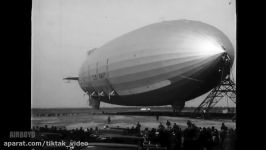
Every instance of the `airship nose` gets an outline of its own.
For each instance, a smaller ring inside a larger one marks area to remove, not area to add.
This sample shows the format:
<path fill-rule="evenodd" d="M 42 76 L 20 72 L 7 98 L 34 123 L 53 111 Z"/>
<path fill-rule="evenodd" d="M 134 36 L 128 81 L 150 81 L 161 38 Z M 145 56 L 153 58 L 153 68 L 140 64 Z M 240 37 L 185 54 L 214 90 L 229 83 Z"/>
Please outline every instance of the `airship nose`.
<path fill-rule="evenodd" d="M 221 38 L 220 36 L 221 39 L 217 42 L 219 42 L 221 49 L 222 47 L 223 53 L 223 57 L 224 57 L 228 58 L 225 60 L 229 61 L 231 66 L 229 67 L 232 67 L 234 61 L 235 55 L 235 51 L 233 45 L 229 39 L 224 34 Z"/>
<path fill-rule="evenodd" d="M 213 37 L 209 39 L 201 40 L 201 43 L 196 45 L 199 47 L 200 53 L 202 53 L 204 55 L 211 57 L 214 55 L 218 55 L 221 61 L 221 65 L 224 67 L 226 67 L 229 72 L 233 64 L 235 55 L 233 46 L 229 39 L 224 35 L 220 37 Z"/>
<path fill-rule="evenodd" d="M 221 78 L 224 79 L 225 79 L 230 76 L 231 66 L 232 68 L 233 62 L 233 56 L 235 55 L 231 55 L 231 57 L 227 50 L 225 48 L 224 51 L 220 56 L 219 59 L 218 71 L 221 73 Z"/>
<path fill-rule="evenodd" d="M 230 42 L 227 46 L 221 45 L 221 46 L 224 51 L 221 56 L 221 61 L 223 66 L 223 70 L 227 73 L 225 74 L 230 74 L 231 68 L 233 66 L 234 60 L 234 49 L 231 43 Z"/>
<path fill-rule="evenodd" d="M 232 44 L 228 38 L 223 34 L 219 34 L 219 36 L 213 36 L 202 38 L 198 38 L 201 40 L 195 40 L 192 45 L 197 47 L 197 53 L 202 56 L 205 56 L 209 58 L 219 58 L 217 59 L 218 63 L 218 66 L 217 71 L 218 69 L 221 74 L 223 79 L 227 77 L 227 75 L 230 75 L 231 67 L 233 66 L 234 58 L 234 49 Z"/>
<path fill-rule="evenodd" d="M 226 49 L 221 46 L 218 42 L 210 40 L 211 39 L 201 39 L 197 41 L 196 40 L 193 44 L 198 48 L 194 48 L 199 50 L 198 51 L 197 53 L 200 55 L 210 56 L 218 54 L 222 54 L 222 53 L 226 52 Z"/>
<path fill-rule="evenodd" d="M 224 56 L 227 55 L 226 57 L 228 57 L 227 61 L 228 59 L 232 64 L 234 60 L 234 51 L 232 46 L 227 48 L 223 45 L 220 46 L 222 47 Z"/>

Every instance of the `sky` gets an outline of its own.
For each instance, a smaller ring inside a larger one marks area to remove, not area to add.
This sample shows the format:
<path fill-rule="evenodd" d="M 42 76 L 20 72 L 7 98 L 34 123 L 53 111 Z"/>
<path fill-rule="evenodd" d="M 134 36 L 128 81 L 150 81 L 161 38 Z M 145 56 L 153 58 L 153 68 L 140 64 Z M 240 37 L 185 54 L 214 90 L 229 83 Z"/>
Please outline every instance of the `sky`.
<path fill-rule="evenodd" d="M 147 25 L 164 21 L 183 19 L 202 21 L 216 27 L 226 34 L 231 41 L 236 50 L 236 25 L 235 0 L 138 0 L 33 0 L 32 9 L 32 50 L 31 48 L 32 55 L 31 74 L 32 78 L 31 83 L 31 107 L 36 108 L 77 107 L 88 107 L 87 99 L 89 99 L 80 88 L 77 82 L 73 81 L 69 83 L 64 82 L 63 77 L 77 76 L 82 63 L 85 61 L 88 50 L 99 47 L 121 35 Z M 198 106 L 207 95 L 206 94 L 186 103 L 186 106 Z M 113 105 L 102 103 L 100 107 L 112 107 L 118 105 Z M 235 63 L 233 66 L 232 73 L 235 80 Z M 217 105 L 223 106 L 225 102 Z"/>

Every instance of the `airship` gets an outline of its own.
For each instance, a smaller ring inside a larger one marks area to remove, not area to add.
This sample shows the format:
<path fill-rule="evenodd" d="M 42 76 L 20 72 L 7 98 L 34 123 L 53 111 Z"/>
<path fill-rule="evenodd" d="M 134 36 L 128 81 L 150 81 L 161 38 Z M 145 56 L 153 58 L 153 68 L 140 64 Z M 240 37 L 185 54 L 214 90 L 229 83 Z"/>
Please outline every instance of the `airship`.
<path fill-rule="evenodd" d="M 171 105 L 175 112 L 182 110 L 186 102 L 206 93 L 212 89 L 228 76 L 234 60 L 234 49 L 232 44 L 226 35 L 214 26 L 199 21 L 189 20 L 175 20 L 171 21 L 167 21 L 151 24 L 125 34 L 107 43 L 100 47 L 88 51 L 86 61 L 82 64 L 78 77 L 67 77 L 66 80 L 77 80 L 82 90 L 89 95 L 89 105 L 98 110 L 101 102 L 119 105 L 132 106 L 156 106 Z"/>

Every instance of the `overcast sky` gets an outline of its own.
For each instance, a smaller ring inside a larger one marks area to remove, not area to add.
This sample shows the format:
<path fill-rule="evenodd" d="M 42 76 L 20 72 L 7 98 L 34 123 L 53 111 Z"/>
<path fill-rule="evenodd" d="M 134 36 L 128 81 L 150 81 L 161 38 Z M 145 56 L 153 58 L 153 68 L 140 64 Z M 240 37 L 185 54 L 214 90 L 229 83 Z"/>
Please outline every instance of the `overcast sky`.
<path fill-rule="evenodd" d="M 33 0 L 32 13 L 32 107 L 44 108 L 53 107 L 88 107 L 87 100 L 89 96 L 84 96 L 84 92 L 80 88 L 77 82 L 65 83 L 62 79 L 69 76 L 77 76 L 81 65 L 86 58 L 86 52 L 91 49 L 99 47 L 111 40 L 123 34 L 144 26 L 154 23 L 171 20 L 185 19 L 202 21 L 216 27 L 222 31 L 229 37 L 235 48 L 236 44 L 236 23 L 235 4 L 234 0 Z M 203 99 L 207 94 L 186 103 L 186 106 L 197 106 Z M 101 106 L 113 106 L 113 105 L 101 103 Z M 233 75 L 235 75 L 235 66 L 233 66 Z"/>

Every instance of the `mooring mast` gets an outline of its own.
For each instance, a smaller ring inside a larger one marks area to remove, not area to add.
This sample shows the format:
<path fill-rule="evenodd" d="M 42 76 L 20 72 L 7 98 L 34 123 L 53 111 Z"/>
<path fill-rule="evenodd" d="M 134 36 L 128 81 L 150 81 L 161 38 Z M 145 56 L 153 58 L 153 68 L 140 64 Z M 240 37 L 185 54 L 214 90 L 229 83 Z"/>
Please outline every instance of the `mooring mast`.
<path fill-rule="evenodd" d="M 219 85 L 212 89 L 208 96 L 204 99 L 198 107 L 194 110 L 194 114 L 195 116 L 200 115 L 204 115 L 202 116 L 208 115 L 210 111 L 218 102 L 224 98 L 227 98 L 227 100 L 229 99 L 235 103 L 236 103 L 236 86 L 234 82 L 230 79 L 230 69 L 231 65 L 230 56 L 229 58 L 228 54 L 224 53 L 222 57 L 223 61 L 223 62 L 219 71 L 221 72 L 221 81 L 219 84 Z"/>

